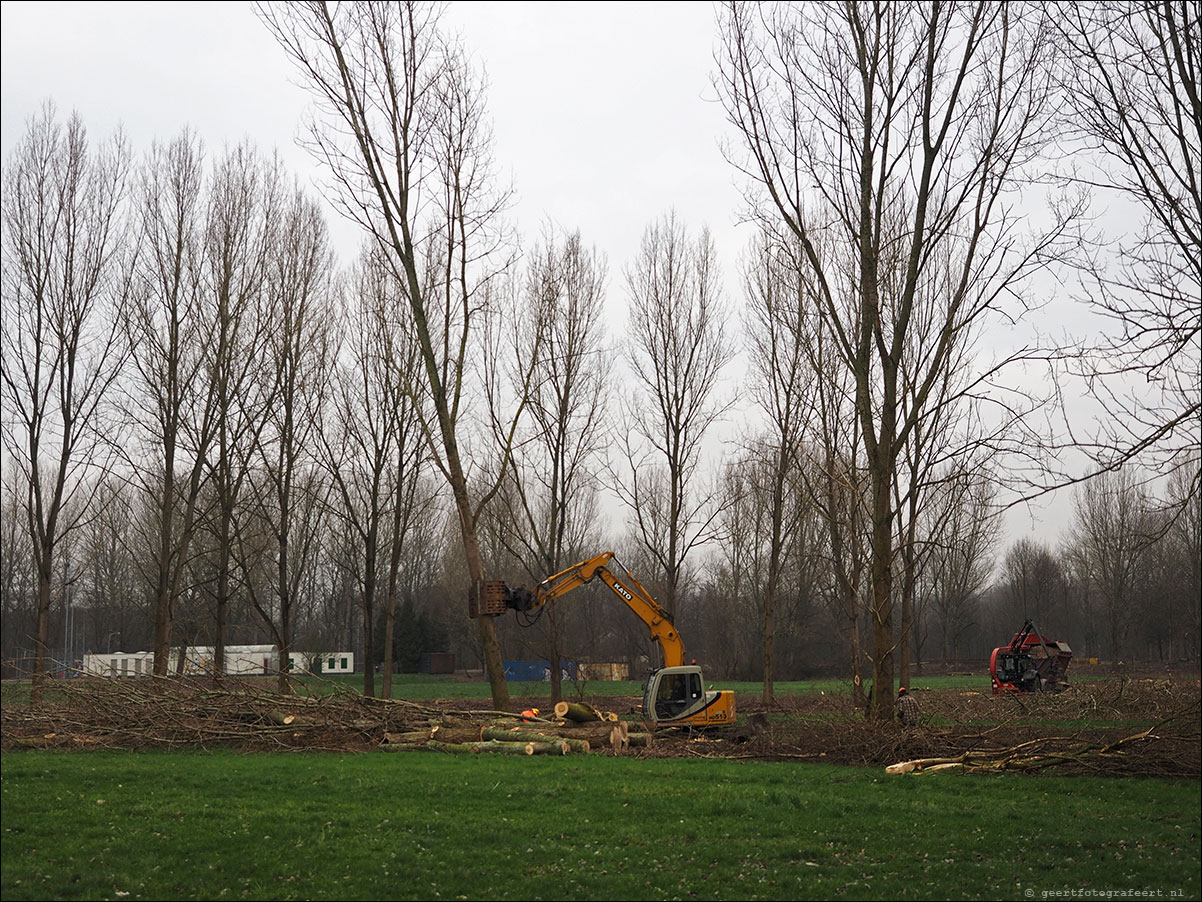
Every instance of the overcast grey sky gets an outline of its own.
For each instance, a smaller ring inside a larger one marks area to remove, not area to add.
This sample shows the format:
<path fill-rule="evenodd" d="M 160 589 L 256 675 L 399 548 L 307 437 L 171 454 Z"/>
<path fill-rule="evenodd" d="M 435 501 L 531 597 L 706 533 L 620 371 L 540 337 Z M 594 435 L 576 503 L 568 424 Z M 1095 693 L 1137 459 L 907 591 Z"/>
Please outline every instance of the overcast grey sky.
<path fill-rule="evenodd" d="M 457 2 L 446 16 L 489 77 L 488 103 L 495 127 L 497 161 L 517 192 L 512 214 L 528 241 L 536 238 L 545 219 L 575 230 L 609 257 L 611 304 L 620 326 L 623 268 L 633 255 L 646 225 L 673 208 L 691 230 L 706 224 L 714 234 L 731 291 L 737 283 L 736 265 L 749 233 L 735 225 L 742 202 L 734 171 L 723 159 L 719 143 L 728 130 L 710 81 L 716 32 L 711 2 L 578 3 Z M 50 98 L 63 117 L 77 110 L 94 139 L 104 138 L 121 124 L 137 153 L 189 126 L 214 150 L 247 138 L 264 151 L 278 148 L 291 170 L 313 184 L 322 176 L 295 140 L 309 96 L 294 84 L 291 65 L 246 2 L 107 3 L 2 2 L 0 53 L 3 159 L 7 160 L 28 119 Z M 1034 522 L 1025 509 L 1009 515 L 1011 536 L 1034 530 L 1039 538 L 1053 542 L 1066 517 L 1062 506 Z M 334 234 L 345 259 L 354 250 L 358 238 L 330 212 Z"/>
<path fill-rule="evenodd" d="M 707 2 L 637 3 L 529 3 L 465 2 L 452 4 L 446 18 L 490 77 L 488 100 L 496 131 L 496 155 L 500 170 L 510 176 L 517 195 L 513 213 L 524 235 L 535 236 L 545 218 L 573 229 L 608 254 L 613 277 L 632 254 L 647 223 L 673 208 L 694 228 L 707 223 L 732 266 L 743 237 L 732 229 L 740 201 L 733 170 L 723 162 L 718 143 L 725 121 L 709 84 L 714 30 L 712 5 Z M 95 138 L 107 136 L 120 122 L 138 151 L 190 125 L 212 149 L 247 138 L 264 150 L 278 147 L 292 169 L 311 179 L 319 176 L 308 156 L 293 143 L 309 98 L 293 82 L 291 65 L 245 2 L 187 3 L 89 3 L 3 2 L 3 151 L 5 159 L 43 99 L 53 98 L 63 116 L 77 110 Z"/>

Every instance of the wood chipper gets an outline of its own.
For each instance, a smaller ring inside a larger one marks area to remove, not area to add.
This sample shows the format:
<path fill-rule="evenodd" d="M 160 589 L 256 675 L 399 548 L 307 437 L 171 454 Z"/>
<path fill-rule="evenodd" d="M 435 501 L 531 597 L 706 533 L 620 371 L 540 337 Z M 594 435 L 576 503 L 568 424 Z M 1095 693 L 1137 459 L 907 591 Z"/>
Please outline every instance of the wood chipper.
<path fill-rule="evenodd" d="M 1044 637 L 1031 620 L 1027 619 L 1020 631 L 1016 633 L 1008 646 L 993 649 L 990 666 L 993 695 L 1008 691 L 1035 692 L 1056 692 L 1068 688 L 1067 670 L 1073 654 L 1067 643 Z"/>

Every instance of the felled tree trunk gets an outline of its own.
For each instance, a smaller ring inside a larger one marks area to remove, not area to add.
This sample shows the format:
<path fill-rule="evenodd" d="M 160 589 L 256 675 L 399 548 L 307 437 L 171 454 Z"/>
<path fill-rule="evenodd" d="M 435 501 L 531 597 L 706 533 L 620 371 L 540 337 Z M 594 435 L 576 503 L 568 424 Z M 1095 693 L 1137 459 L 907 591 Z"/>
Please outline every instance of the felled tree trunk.
<path fill-rule="evenodd" d="M 432 739 L 428 744 L 429 748 L 452 753 L 485 753 L 519 755 L 551 754 L 564 755 L 570 753 L 570 748 L 566 742 L 525 743 L 515 742 L 486 741 L 462 743 L 445 743 Z"/>
<path fill-rule="evenodd" d="M 543 730 L 549 734 L 553 732 L 557 736 L 569 739 L 583 739 L 588 740 L 593 748 L 605 747 L 611 744 L 611 739 L 614 729 L 627 722 L 620 721 L 616 723 L 605 722 L 579 723 L 568 722 L 554 730 Z M 649 735 L 640 724 L 626 724 L 628 736 Z M 639 732 L 629 732 L 635 728 Z"/>
<path fill-rule="evenodd" d="M 471 726 L 449 727 L 441 725 L 435 725 L 428 731 L 428 739 L 454 744 L 461 743 L 479 741 L 483 738 L 481 734 L 481 728 L 477 726 Z"/>
<path fill-rule="evenodd" d="M 584 703 L 572 703 L 560 701 L 554 706 L 554 713 L 557 718 L 582 723 L 601 721 L 616 722 L 618 718 L 617 714 L 610 712 L 603 713 Z"/>
<path fill-rule="evenodd" d="M 487 740 L 511 742 L 546 743 L 566 742 L 573 752 L 587 753 L 591 747 L 587 739 L 567 737 L 529 730 L 515 729 L 500 727 L 485 727 L 481 732 L 481 738 Z"/>

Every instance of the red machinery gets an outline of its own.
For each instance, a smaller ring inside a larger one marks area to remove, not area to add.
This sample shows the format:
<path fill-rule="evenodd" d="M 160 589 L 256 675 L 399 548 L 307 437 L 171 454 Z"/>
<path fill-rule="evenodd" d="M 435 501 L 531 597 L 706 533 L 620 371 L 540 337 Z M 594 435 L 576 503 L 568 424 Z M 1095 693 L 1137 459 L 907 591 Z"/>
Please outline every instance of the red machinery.
<path fill-rule="evenodd" d="M 1009 691 L 1035 692 L 1046 691 L 1056 692 L 1068 688 L 1067 669 L 1073 654 L 1067 643 L 1045 638 L 1029 618 L 1007 647 L 994 648 L 989 665 L 994 695 Z"/>

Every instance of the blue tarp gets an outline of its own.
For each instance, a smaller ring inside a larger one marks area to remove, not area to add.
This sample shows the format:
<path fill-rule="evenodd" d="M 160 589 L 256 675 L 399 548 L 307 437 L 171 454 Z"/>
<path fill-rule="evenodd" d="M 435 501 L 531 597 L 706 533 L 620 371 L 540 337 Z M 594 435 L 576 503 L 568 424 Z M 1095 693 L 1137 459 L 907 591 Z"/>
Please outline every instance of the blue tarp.
<path fill-rule="evenodd" d="M 550 681 L 550 665 L 548 661 L 542 660 L 532 661 L 507 661 L 503 662 L 506 681 Z M 574 661 L 562 660 L 561 665 L 562 679 L 575 679 L 576 671 L 576 665 Z"/>

